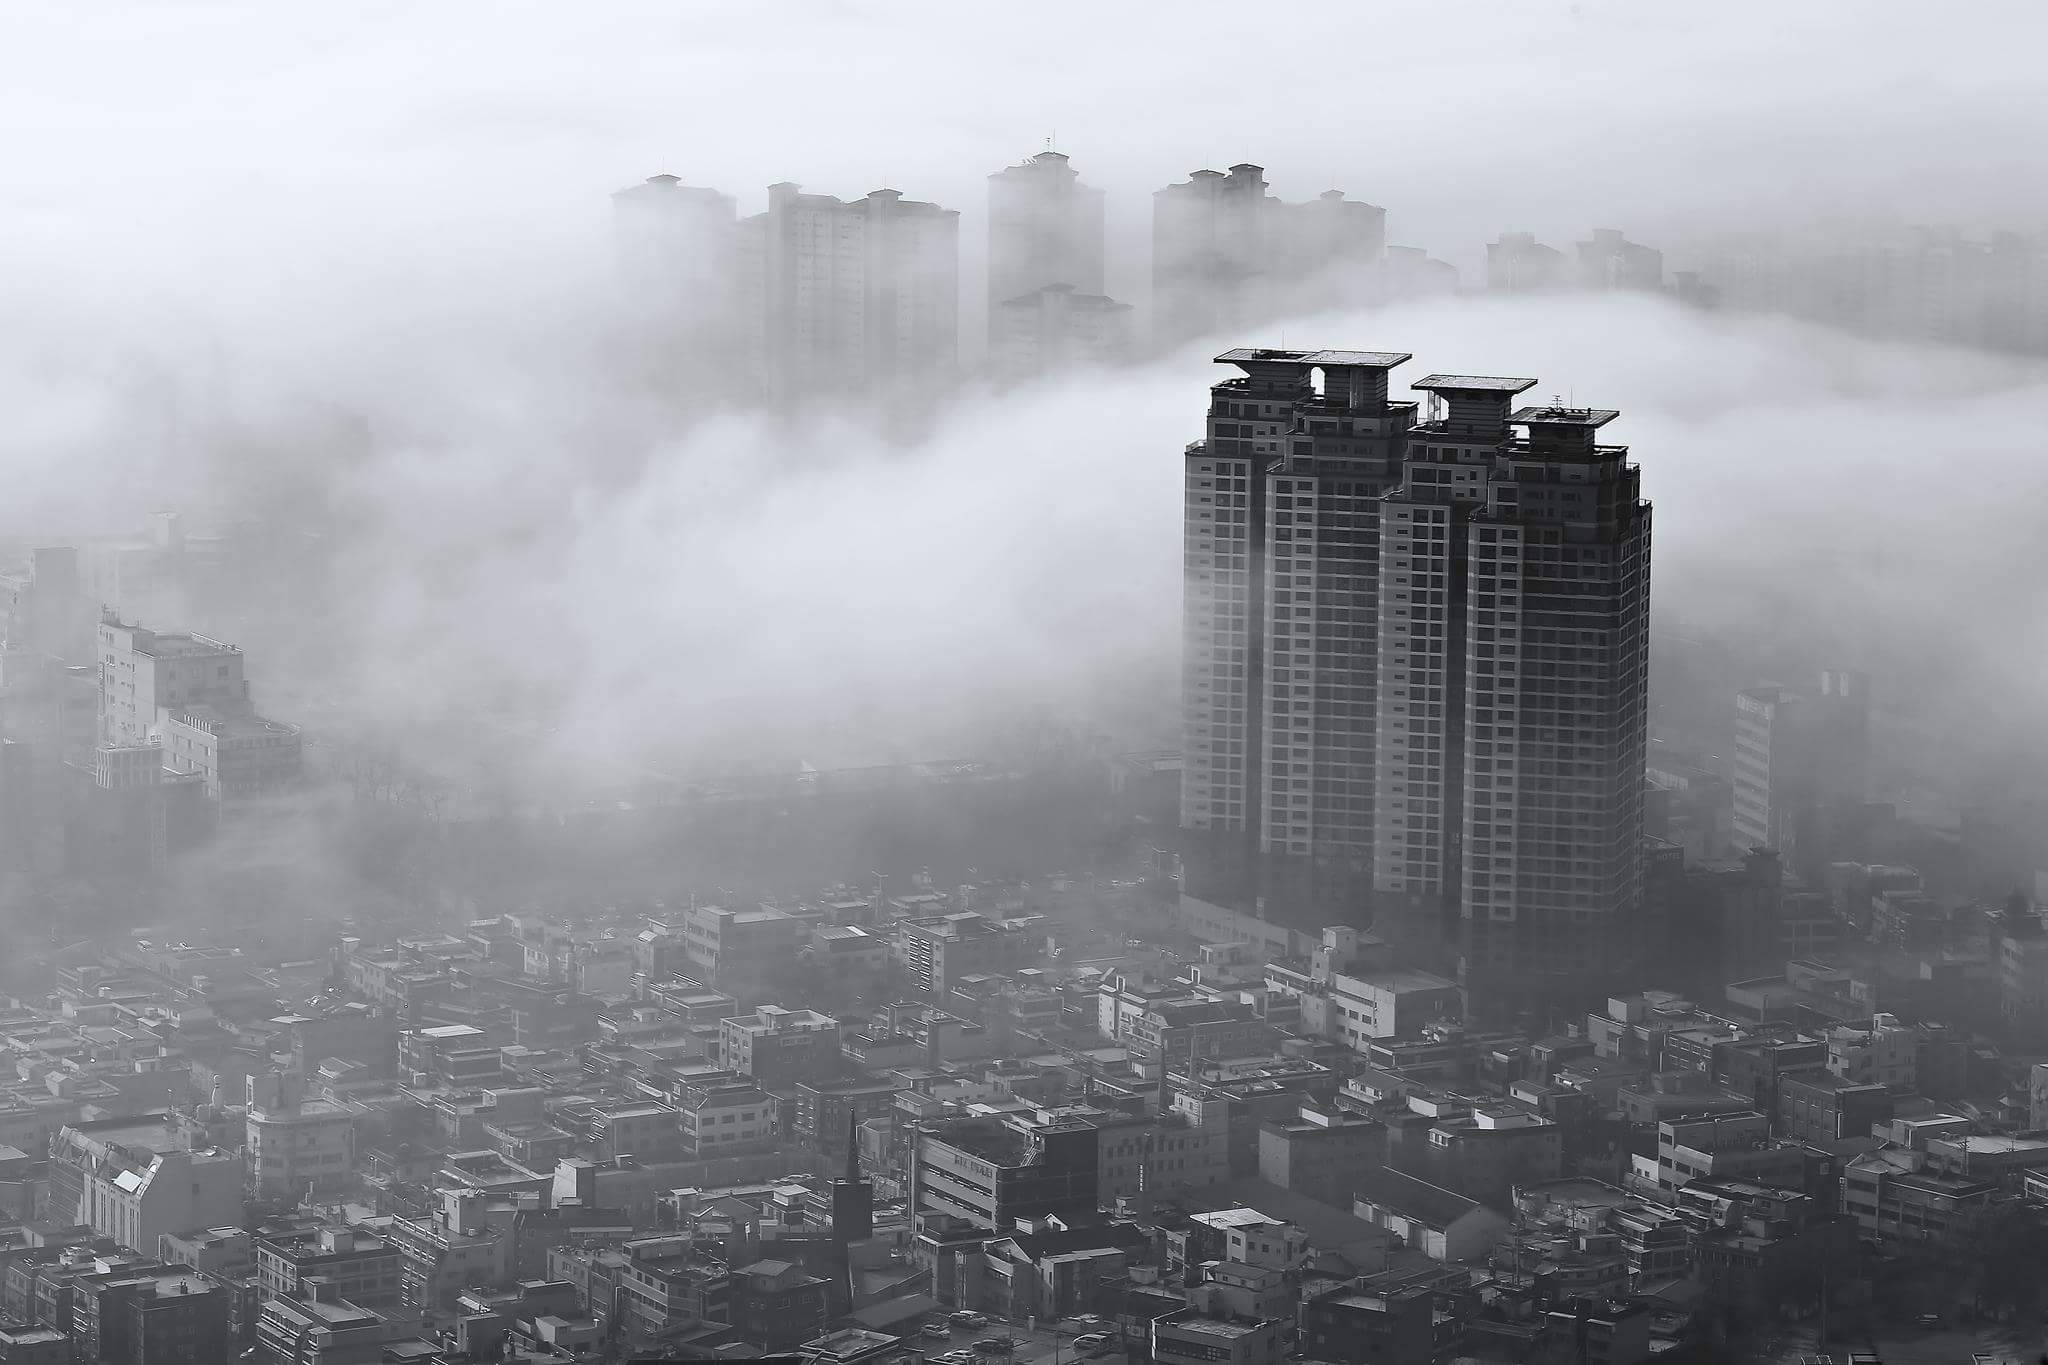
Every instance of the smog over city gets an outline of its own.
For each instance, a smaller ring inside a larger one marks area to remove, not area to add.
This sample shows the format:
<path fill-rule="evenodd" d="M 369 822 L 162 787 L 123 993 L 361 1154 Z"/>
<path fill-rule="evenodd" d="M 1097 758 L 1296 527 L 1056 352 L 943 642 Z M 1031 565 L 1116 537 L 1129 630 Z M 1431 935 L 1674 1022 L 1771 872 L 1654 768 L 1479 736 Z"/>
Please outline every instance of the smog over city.
<path fill-rule="evenodd" d="M 1300 3 L 1018 7 L 831 1 L 316 7 L 185 0 L 0 12 L 0 966 L 0 1362 L 703 1359 L 1137 1365 L 2037 1359 L 2048 1337 L 2048 624 L 2039 579 L 2048 375 L 2048 14 L 2029 4 Z"/>

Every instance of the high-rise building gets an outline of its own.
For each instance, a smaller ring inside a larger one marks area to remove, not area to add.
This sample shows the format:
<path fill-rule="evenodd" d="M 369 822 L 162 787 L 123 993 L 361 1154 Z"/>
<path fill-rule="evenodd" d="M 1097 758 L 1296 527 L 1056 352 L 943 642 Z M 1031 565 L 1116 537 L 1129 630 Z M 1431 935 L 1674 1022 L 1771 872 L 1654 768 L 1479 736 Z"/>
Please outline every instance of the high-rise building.
<path fill-rule="evenodd" d="M 1832 833 L 1852 806 L 1864 800 L 1867 777 L 1869 694 L 1866 679 L 1853 672 L 1828 669 L 1810 694 L 1768 684 L 1738 693 L 1732 771 L 1734 841 L 1738 849 L 1769 848 L 1778 852 L 1790 870 L 1816 883 L 1828 863 L 1839 859 Z"/>
<path fill-rule="evenodd" d="M 1555 248 L 1539 242 L 1528 232 L 1506 232 L 1486 247 L 1487 288 L 1495 292 L 1534 292 L 1563 287 L 1570 282 L 1565 255 Z"/>
<path fill-rule="evenodd" d="M 669 392 L 724 401 L 744 393 L 743 353 L 731 343 L 740 325 L 736 202 L 717 190 L 683 184 L 676 176 L 663 174 L 613 194 L 615 246 L 626 311 L 654 376 Z"/>
<path fill-rule="evenodd" d="M 1623 920 L 1640 906 L 1650 516 L 1625 448 L 1596 442 L 1613 411 L 1544 406 L 1510 410 L 1534 380 L 1433 374 L 1412 387 L 1431 396 L 1431 420 L 1417 422 L 1417 403 L 1389 401 L 1388 372 L 1409 357 L 1391 352 L 1237 350 L 1218 358 L 1245 373 L 1213 387 L 1207 438 L 1185 452 L 1184 827 L 1189 831 L 1190 891 L 1266 899 L 1268 913 L 1319 924 L 1372 907 L 1385 927 L 1422 940 L 1457 923 L 1468 1002 L 1497 1006 L 1611 970 Z"/>
<path fill-rule="evenodd" d="M 1240 895 L 1263 884 L 1264 854 L 1284 855 L 1345 873 L 1327 891 L 1339 897 L 1362 891 L 1370 871 L 1377 680 L 1378 498 L 1394 487 L 1416 405 L 1387 401 L 1387 372 L 1410 357 L 1392 352 L 1299 352 L 1237 350 L 1218 358 L 1246 372 L 1213 388 L 1207 438 L 1187 448 L 1183 685 L 1184 727 L 1183 826 L 1195 833 L 1191 890 Z M 1284 501 L 1273 470 L 1288 469 Z M 1297 484 L 1303 484 L 1306 516 L 1297 515 Z M 1309 382 L 1317 369 L 1326 377 L 1321 394 Z"/>
<path fill-rule="evenodd" d="M 1585 288 L 1658 291 L 1664 286 L 1663 256 L 1660 251 L 1628 240 L 1619 229 L 1593 229 L 1590 238 L 1575 244 L 1581 286 Z"/>
<path fill-rule="evenodd" d="M 889 394 L 899 397 L 952 379 L 957 363 L 958 213 L 883 188 L 853 202 L 802 192 L 798 184 L 780 183 L 769 187 L 769 209 L 738 223 L 738 249 L 749 358 L 765 398 L 777 404 L 798 404 L 820 395 Z"/>
<path fill-rule="evenodd" d="M 1049 286 L 1066 286 L 1080 295 L 1101 295 L 1104 287 L 1104 191 L 1082 184 L 1065 154 L 1048 150 L 989 176 L 989 301 L 992 327 L 996 309 L 1009 300 Z"/>
<path fill-rule="evenodd" d="M 657 175 L 613 195 L 615 238 L 623 281 L 639 303 L 651 309 L 700 309 L 723 302 L 730 281 L 736 220 L 736 200 L 720 191 L 683 184 L 676 175 Z"/>
<path fill-rule="evenodd" d="M 1314 300 L 1325 305 L 1346 293 L 1346 277 L 1379 265 L 1385 250 L 1385 210 L 1330 190 L 1309 203 L 1290 205 L 1268 194 L 1261 166 L 1240 163 L 1225 173 L 1205 169 L 1155 192 L 1153 222 L 1153 348 L 1168 349 L 1205 336 L 1268 321 L 1312 285 Z"/>
<path fill-rule="evenodd" d="M 992 305 L 990 317 L 990 369 L 999 381 L 1013 383 L 1077 367 L 1099 368 L 1128 361 L 1131 353 L 1131 307 L 1099 294 L 1078 294 L 1068 285 L 1047 285 Z"/>

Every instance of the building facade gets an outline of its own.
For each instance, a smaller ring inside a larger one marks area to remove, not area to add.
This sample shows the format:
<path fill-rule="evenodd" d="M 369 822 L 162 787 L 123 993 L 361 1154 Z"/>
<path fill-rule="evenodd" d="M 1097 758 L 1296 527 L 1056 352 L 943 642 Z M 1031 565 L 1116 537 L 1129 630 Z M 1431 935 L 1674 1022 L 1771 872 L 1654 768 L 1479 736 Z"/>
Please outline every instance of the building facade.
<path fill-rule="evenodd" d="M 1044 288 L 1061 286 L 1082 295 L 1101 295 L 1104 287 L 1104 193 L 1081 183 L 1066 154 L 1048 150 L 989 176 L 989 305 L 992 328 L 998 308 L 1005 302 Z"/>
<path fill-rule="evenodd" d="M 1844 803 L 1861 802 L 1865 792 L 1869 717 L 1869 686 L 1859 674 L 1832 669 L 1822 674 L 1817 690 L 1804 694 L 1777 686 L 1748 689 L 1738 693 L 1732 771 L 1734 841 L 1738 849 L 1769 848 L 1777 851 L 1791 870 L 1817 882 L 1831 858 L 1828 816 Z"/>
<path fill-rule="evenodd" d="M 1391 936 L 1456 936 L 1466 996 L 1498 1008 L 1620 968 L 1641 906 L 1650 516 L 1626 448 L 1596 441 L 1612 410 L 1510 406 L 1535 380 L 1433 374 L 1412 386 L 1431 397 L 1430 421 L 1417 422 L 1417 404 L 1388 400 L 1388 372 L 1409 357 L 1383 352 L 1237 350 L 1218 358 L 1245 373 L 1212 389 L 1208 435 L 1185 452 L 1184 751 L 1183 825 L 1188 831 L 1193 894 L 1261 895 L 1282 919 L 1295 895 L 1326 916 L 1332 896 L 1372 908 Z"/>
<path fill-rule="evenodd" d="M 1214 334 L 1256 326 L 1293 305 L 1342 299 L 1355 279 L 1380 263 L 1385 253 L 1385 210 L 1331 190 L 1306 203 L 1288 204 L 1269 194 L 1262 167 L 1242 162 L 1225 173 L 1207 169 L 1155 192 L 1153 206 L 1153 347 L 1162 351 Z"/>
<path fill-rule="evenodd" d="M 957 365 L 958 213 L 930 203 L 903 199 L 898 191 L 883 188 L 851 202 L 781 183 L 769 187 L 769 208 L 737 225 L 741 288 L 749 357 L 765 397 L 776 404 L 797 404 L 821 396 L 902 392 L 949 382 Z"/>

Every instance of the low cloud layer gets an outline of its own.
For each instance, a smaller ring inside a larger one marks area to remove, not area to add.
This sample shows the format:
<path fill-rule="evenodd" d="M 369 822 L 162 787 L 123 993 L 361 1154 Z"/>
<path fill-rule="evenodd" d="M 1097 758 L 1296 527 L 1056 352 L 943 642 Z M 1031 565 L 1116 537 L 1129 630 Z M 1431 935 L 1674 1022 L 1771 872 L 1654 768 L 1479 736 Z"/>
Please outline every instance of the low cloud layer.
<path fill-rule="evenodd" d="M 559 284 L 465 310 L 398 290 L 327 313 L 338 325 L 270 347 L 286 320 L 253 310 L 197 348 L 175 329 L 80 354 L 18 336 L 1 379 L 16 404 L 11 437 L 36 485 L 15 507 L 16 530 L 59 511 L 247 508 L 320 529 L 332 569 L 325 600 L 254 642 L 259 690 L 326 715 L 323 706 L 404 726 L 419 744 L 491 752 L 496 773 L 579 771 L 600 778 L 911 760 L 984 747 L 1029 716 L 1101 730 L 1134 744 L 1172 736 L 1178 623 L 1180 445 L 1200 435 L 1205 386 L 1217 377 L 1204 352 L 1005 394 L 967 392 L 914 436 L 887 436 L 853 415 L 790 421 L 732 414 L 678 430 L 646 389 L 624 383 L 597 283 L 561 273 Z M 2032 606 L 2033 508 L 2048 488 L 2030 433 L 2048 386 L 2028 364 L 1865 342 L 1789 323 L 1694 314 L 1652 299 L 1463 300 L 1288 323 L 1294 343 L 1413 350 L 1412 378 L 1433 369 L 1538 376 L 1536 391 L 1623 410 L 1606 435 L 1632 445 L 1657 509 L 1656 595 L 1662 617 L 1802 643 L 1808 657 L 1872 668 L 1884 702 L 1968 739 L 1999 727 L 2028 743 L 2038 730 L 2048 625 Z"/>

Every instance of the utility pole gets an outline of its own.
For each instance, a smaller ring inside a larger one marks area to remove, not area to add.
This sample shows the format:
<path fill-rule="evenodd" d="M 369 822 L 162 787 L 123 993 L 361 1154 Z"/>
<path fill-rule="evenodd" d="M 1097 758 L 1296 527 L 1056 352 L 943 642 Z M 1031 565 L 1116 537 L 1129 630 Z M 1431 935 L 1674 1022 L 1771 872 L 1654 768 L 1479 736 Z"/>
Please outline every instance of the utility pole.
<path fill-rule="evenodd" d="M 1824 1257 L 1821 1269 L 1821 1288 L 1817 1346 L 1817 1350 L 1824 1355 L 1827 1351 L 1829 1325 L 1828 1316 L 1829 1312 L 1831 1257 Z"/>

